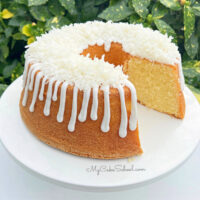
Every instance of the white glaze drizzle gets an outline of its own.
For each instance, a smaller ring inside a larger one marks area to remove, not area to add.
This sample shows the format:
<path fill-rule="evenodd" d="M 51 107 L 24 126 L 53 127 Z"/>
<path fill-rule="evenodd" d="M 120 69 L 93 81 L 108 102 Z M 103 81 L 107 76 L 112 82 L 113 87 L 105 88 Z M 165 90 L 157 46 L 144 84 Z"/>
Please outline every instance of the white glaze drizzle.
<path fill-rule="evenodd" d="M 33 89 L 34 78 L 36 73 L 39 69 L 39 67 L 35 67 L 36 65 L 35 63 L 34 65 L 34 69 L 33 69 L 31 74 L 29 86 L 29 90 L 32 91 Z"/>
<path fill-rule="evenodd" d="M 54 88 L 54 91 L 52 99 L 53 101 L 57 101 L 57 97 L 58 87 L 61 83 L 61 81 L 56 81 Z"/>
<path fill-rule="evenodd" d="M 28 91 L 29 85 L 31 74 L 32 71 L 34 66 L 32 65 L 29 69 L 28 73 L 28 77 L 27 78 L 25 87 L 24 92 L 23 100 L 22 101 L 22 105 L 25 106 L 26 106 L 28 95 Z"/>
<path fill-rule="evenodd" d="M 90 97 L 91 88 L 84 90 L 82 105 L 81 110 L 78 117 L 79 121 L 82 122 L 86 121 L 87 115 L 88 105 Z"/>
<path fill-rule="evenodd" d="M 109 52 L 111 46 L 111 42 L 107 42 L 105 43 L 104 44 L 104 50 L 107 52 Z"/>
<path fill-rule="evenodd" d="M 52 97 L 52 87 L 55 80 L 53 77 L 52 79 L 50 79 L 48 86 L 48 88 L 46 98 L 44 109 L 43 111 L 45 116 L 49 116 L 50 114 L 51 99 Z"/>
<path fill-rule="evenodd" d="M 97 117 L 98 105 L 98 87 L 94 87 L 93 90 L 93 98 L 91 112 L 90 116 L 92 120 L 97 120 L 98 116 Z"/>
<path fill-rule="evenodd" d="M 68 84 L 67 82 L 63 82 L 62 87 L 61 85 L 61 90 L 60 101 L 59 110 L 57 116 L 57 121 L 61 123 L 62 122 L 63 122 L 65 108 L 66 96 L 66 95 Z"/>
<path fill-rule="evenodd" d="M 102 46 L 104 43 L 105 42 L 101 39 L 98 39 L 96 43 L 98 46 Z"/>
<path fill-rule="evenodd" d="M 136 90 L 131 82 L 127 80 L 125 85 L 130 89 L 131 93 L 131 113 L 129 121 L 129 129 L 133 131 L 137 128 L 137 110 L 136 106 L 137 102 Z M 119 136 L 123 138 L 127 136 L 127 123 L 128 119 L 127 114 L 125 101 L 124 90 L 122 86 L 117 86 L 120 95 L 121 107 L 121 121 L 119 131 Z M 54 93 L 53 90 L 53 84 L 56 78 L 48 78 L 49 82 L 47 91 L 47 95 L 44 108 L 44 115 L 48 116 L 50 113 L 51 100 L 57 101 L 57 94 L 58 88 L 61 82 L 57 80 L 54 87 Z M 103 86 L 102 89 L 104 92 L 104 114 L 103 119 L 101 124 L 101 128 L 102 132 L 108 132 L 110 129 L 109 125 L 110 121 L 110 109 L 109 86 Z M 34 106 L 37 99 L 39 88 L 40 83 L 42 78 L 42 84 L 39 96 L 39 100 L 43 100 L 44 90 L 45 85 L 47 78 L 45 75 L 43 78 L 43 73 L 40 71 L 36 76 L 35 81 L 33 95 L 31 104 L 29 108 L 30 112 L 34 112 Z M 28 94 L 28 89 L 33 89 L 33 86 L 35 74 L 38 70 L 38 67 L 34 65 L 31 65 L 27 72 L 24 92 L 24 96 L 22 101 L 22 105 L 25 106 L 27 102 Z M 68 126 L 68 131 L 73 132 L 75 129 L 76 120 L 77 116 L 77 104 L 78 88 L 75 86 L 73 90 L 73 95 L 72 110 L 70 120 Z M 64 116 L 65 106 L 68 83 L 64 82 L 61 87 L 61 91 L 60 100 L 59 110 L 57 116 L 57 121 L 62 123 Z M 86 120 L 87 116 L 88 105 L 90 97 L 91 92 L 91 88 L 84 90 L 83 98 L 81 110 L 78 117 L 79 121 L 83 122 Z M 97 120 L 98 102 L 98 92 L 99 88 L 94 86 L 93 90 L 93 94 L 92 105 L 90 116 L 92 120 Z"/>
<path fill-rule="evenodd" d="M 73 91 L 73 97 L 72 108 L 71 117 L 68 125 L 68 129 L 71 133 L 72 132 L 75 130 L 75 126 L 77 114 L 77 101 L 78 89 L 75 85 Z"/>
<path fill-rule="evenodd" d="M 131 82 L 127 80 L 126 85 L 130 90 L 131 92 L 131 113 L 129 121 L 129 129 L 133 131 L 137 128 L 137 97 L 135 88 Z"/>
<path fill-rule="evenodd" d="M 126 137 L 127 133 L 127 112 L 126 108 L 125 99 L 124 90 L 122 86 L 119 86 L 118 89 L 120 97 L 121 105 L 121 121 L 119 131 L 119 136 L 122 138 Z"/>
<path fill-rule="evenodd" d="M 104 113 L 103 120 L 101 124 L 101 128 L 102 132 L 108 132 L 110 128 L 109 126 L 110 120 L 110 106 L 109 91 L 109 86 L 107 86 L 103 88 L 104 92 Z"/>
<path fill-rule="evenodd" d="M 43 101 L 44 97 L 44 90 L 47 78 L 45 75 L 43 78 L 41 87 L 39 96 L 39 100 Z"/>
<path fill-rule="evenodd" d="M 27 77 L 29 69 L 29 65 L 30 65 L 32 61 L 33 63 L 33 60 L 29 58 L 25 59 L 24 71 L 23 76 L 23 84 L 22 85 L 24 89 L 25 86 Z"/>
<path fill-rule="evenodd" d="M 34 90 L 31 104 L 29 108 L 30 113 L 31 112 L 34 112 L 34 108 L 36 100 L 38 96 L 38 92 L 41 78 L 42 78 L 43 74 L 42 72 L 39 72 L 36 76 L 34 87 Z"/>
<path fill-rule="evenodd" d="M 137 128 L 137 111 L 136 106 L 137 102 L 136 91 L 134 87 L 130 81 L 126 81 L 126 86 L 130 89 L 131 93 L 131 102 L 132 106 L 131 109 L 131 113 L 129 121 L 129 129 L 133 131 Z M 122 86 L 118 86 L 119 96 L 120 94 L 121 108 L 121 121 L 119 131 L 119 136 L 123 138 L 127 136 L 127 120 L 128 122 L 125 100 L 124 91 Z M 110 128 L 109 126 L 110 120 L 110 107 L 109 90 L 109 86 L 101 87 L 104 91 L 104 114 L 103 119 L 101 124 L 101 128 L 102 132 L 108 132 Z M 68 130 L 72 133 L 75 129 L 76 120 L 77 114 L 77 102 L 78 88 L 75 86 L 73 90 L 73 95 L 72 110 L 70 120 L 68 126 Z M 61 92 L 59 110 L 57 116 L 57 121 L 62 123 L 64 115 L 66 98 L 66 93 L 68 85 L 65 81 L 61 87 Z M 81 110 L 79 114 L 79 121 L 83 122 L 86 120 L 89 100 L 90 98 L 91 89 L 84 90 L 82 106 Z M 49 81 L 46 100 L 44 108 L 44 115 L 47 116 L 50 114 L 50 108 L 52 96 L 52 87 L 55 80 L 53 77 Z M 31 104 L 29 108 L 30 112 L 34 112 L 34 106 L 38 95 L 39 85 L 43 75 L 40 71 L 36 76 L 33 95 Z M 98 87 L 93 87 L 93 99 L 91 113 L 91 119 L 96 120 L 97 118 L 98 102 Z M 23 99 L 22 103 L 25 107 L 27 101 L 28 95 L 28 89 L 31 83 L 30 81 L 31 75 L 33 78 L 36 72 L 37 72 L 37 68 L 33 69 L 34 65 L 32 65 L 29 70 Z M 44 76 L 40 93 L 43 97 L 44 87 L 47 78 L 45 78 Z M 57 88 L 60 83 L 55 82 L 57 83 Z"/>

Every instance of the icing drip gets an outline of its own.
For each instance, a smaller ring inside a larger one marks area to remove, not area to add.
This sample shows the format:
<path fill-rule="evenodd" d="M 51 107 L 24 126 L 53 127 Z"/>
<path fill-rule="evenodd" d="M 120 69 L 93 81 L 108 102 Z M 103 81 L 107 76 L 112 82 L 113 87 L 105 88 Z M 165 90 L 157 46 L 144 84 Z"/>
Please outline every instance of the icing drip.
<path fill-rule="evenodd" d="M 104 132 L 108 132 L 110 128 L 109 126 L 110 120 L 110 106 L 109 91 L 109 86 L 106 86 L 104 89 L 104 113 L 103 120 L 101 126 L 101 130 Z"/>
<path fill-rule="evenodd" d="M 131 113 L 129 121 L 129 129 L 133 131 L 137 128 L 137 99 L 135 87 L 133 85 L 130 81 L 127 81 L 126 84 L 126 86 L 130 89 L 131 93 Z"/>
<path fill-rule="evenodd" d="M 50 79 L 47 92 L 45 106 L 44 107 L 44 111 L 43 111 L 45 116 L 49 116 L 50 112 L 51 101 L 52 95 L 52 88 L 53 82 L 56 80 L 53 78 L 51 79 Z"/>
<path fill-rule="evenodd" d="M 86 120 L 87 116 L 87 110 L 89 101 L 91 88 L 90 88 L 86 90 L 84 90 L 83 99 L 81 110 L 79 114 L 78 118 L 80 122 L 84 122 Z"/>
<path fill-rule="evenodd" d="M 28 94 L 28 90 L 33 90 L 33 86 L 34 84 L 34 89 L 31 103 L 29 109 L 30 112 L 34 112 L 34 107 L 38 96 L 40 101 L 44 100 L 44 96 L 45 84 L 49 81 L 47 92 L 45 104 L 43 112 L 45 116 L 50 115 L 50 111 L 51 101 L 57 101 L 57 95 L 59 86 L 62 82 L 58 80 L 55 83 L 55 78 L 49 78 L 43 75 L 38 64 L 34 64 L 29 67 L 30 61 L 28 58 L 25 65 L 25 69 L 23 78 L 24 94 L 22 102 L 22 105 L 25 106 L 27 102 Z M 97 120 L 98 106 L 98 93 L 99 87 L 95 86 L 84 91 L 82 105 L 78 118 L 80 122 L 84 122 L 86 120 L 89 100 L 92 88 L 92 95 L 93 93 L 91 112 L 89 117 L 93 120 Z M 124 92 L 123 88 L 119 83 L 118 90 L 120 95 L 121 107 L 121 121 L 119 131 L 119 136 L 123 138 L 127 136 L 127 122 L 128 120 L 126 108 Z M 110 105 L 109 90 L 110 86 L 103 86 L 102 89 L 104 92 L 104 114 L 103 119 L 101 124 L 101 128 L 102 132 L 108 132 L 110 129 L 109 125 L 110 121 Z M 125 83 L 131 92 L 131 105 L 132 103 L 131 113 L 129 121 L 129 126 L 130 130 L 135 130 L 137 127 L 137 112 L 136 107 L 137 101 L 136 92 L 134 87 L 131 82 L 127 81 Z M 68 131 L 72 132 L 75 130 L 75 126 L 77 118 L 77 108 L 78 88 L 76 85 L 73 90 L 73 98 L 71 115 L 70 120 L 68 126 Z M 63 82 L 61 89 L 60 101 L 59 110 L 57 116 L 57 121 L 62 123 L 64 116 L 65 107 L 66 99 L 66 95 L 68 84 L 67 82 Z M 179 60 L 179 71 L 181 66 L 181 61 Z M 39 93 L 40 81 L 41 83 L 41 88 Z M 54 91 L 53 88 L 53 83 L 54 85 Z M 37 74 L 35 78 L 36 72 Z M 181 74 L 180 77 L 181 80 Z"/>
<path fill-rule="evenodd" d="M 93 100 L 92 104 L 91 115 L 90 116 L 92 120 L 97 120 L 97 116 L 98 106 L 98 87 L 94 87 L 93 90 Z"/>
<path fill-rule="evenodd" d="M 25 87 L 26 83 L 27 75 L 29 70 L 29 66 L 32 61 L 33 63 L 33 60 L 29 58 L 25 60 L 25 63 L 23 77 L 23 85 L 22 83 L 23 89 Z"/>
<path fill-rule="evenodd" d="M 34 67 L 34 68 L 31 74 L 29 86 L 29 90 L 32 91 L 33 89 L 33 87 L 34 77 L 36 73 L 39 69 L 39 67 Z M 35 66 L 35 65 L 34 64 L 34 66 Z"/>
<path fill-rule="evenodd" d="M 107 42 L 105 43 L 104 44 L 104 48 L 106 52 L 109 52 L 111 46 L 111 42 Z"/>
<path fill-rule="evenodd" d="M 40 81 L 43 75 L 42 71 L 41 73 L 40 71 L 36 76 L 35 82 L 33 95 L 31 105 L 30 104 L 29 111 L 31 112 L 35 111 L 34 110 L 35 103 L 38 96 L 38 93 Z"/>
<path fill-rule="evenodd" d="M 42 81 L 42 84 L 39 96 L 39 100 L 43 101 L 44 97 L 44 91 L 45 85 L 47 78 L 45 75 Z"/>
<path fill-rule="evenodd" d="M 78 88 L 75 86 L 73 90 L 73 99 L 72 108 L 71 117 L 68 125 L 68 129 L 71 133 L 72 132 L 75 130 L 75 126 L 77 114 L 77 102 Z"/>
<path fill-rule="evenodd" d="M 98 39 L 96 43 L 98 46 L 102 46 L 104 43 L 105 42 L 101 39 Z"/>
<path fill-rule="evenodd" d="M 27 80 L 25 84 L 24 94 L 22 102 L 22 105 L 25 106 L 27 102 L 28 94 L 28 90 L 29 88 L 33 89 L 33 86 L 31 86 L 34 82 L 34 88 L 33 95 L 31 103 L 29 109 L 30 113 L 34 111 L 34 107 L 38 96 L 39 86 L 42 78 L 42 80 L 42 84 L 39 96 L 40 100 L 43 99 L 45 83 L 48 77 L 41 78 L 43 77 L 43 74 L 40 70 L 38 73 L 38 68 L 32 65 L 27 73 Z M 126 137 L 127 133 L 127 122 L 128 120 L 126 107 L 125 100 L 124 90 L 122 86 L 118 86 L 119 96 L 120 94 L 121 108 L 121 121 L 119 131 L 119 136 L 122 138 Z M 130 89 L 131 93 L 131 113 L 129 121 L 129 129 L 133 131 L 137 128 L 137 113 L 136 106 L 137 102 L 136 91 L 134 87 L 130 81 L 126 81 L 126 86 Z M 102 132 L 108 132 L 110 129 L 109 125 L 110 121 L 110 111 L 109 86 L 105 86 L 101 88 L 104 92 L 104 114 L 103 119 L 101 124 L 101 128 Z M 55 78 L 50 78 L 49 81 L 44 109 L 44 115 L 46 116 L 50 115 L 50 108 L 52 100 L 57 100 L 57 94 L 58 88 L 61 82 L 57 80 L 54 87 L 54 94 L 52 91 Z M 73 90 L 73 98 L 71 115 L 70 120 L 68 126 L 68 131 L 73 132 L 75 129 L 76 120 L 77 116 L 77 106 L 78 88 L 75 86 Z M 57 116 L 57 122 L 63 122 L 65 107 L 66 99 L 66 95 L 68 84 L 67 82 L 63 82 L 61 89 L 60 101 L 59 110 Z M 91 88 L 84 91 L 82 105 L 81 110 L 78 117 L 79 121 L 83 122 L 86 120 L 89 100 L 90 98 Z M 98 87 L 93 87 L 93 95 L 91 112 L 90 116 L 92 120 L 97 120 L 98 102 Z M 34 81 L 34 77 L 36 72 L 37 74 L 35 80 L 35 84 Z"/>
<path fill-rule="evenodd" d="M 65 109 L 66 96 L 66 92 L 68 85 L 68 83 L 64 82 L 61 87 L 61 91 L 60 100 L 59 110 L 57 116 L 57 121 L 59 122 L 63 122 L 63 118 Z"/>
<path fill-rule="evenodd" d="M 126 137 L 127 133 L 127 113 L 125 101 L 124 90 L 122 86 L 119 86 L 118 89 L 120 97 L 121 105 L 121 121 L 119 131 L 119 136 L 122 138 Z"/>
<path fill-rule="evenodd" d="M 60 81 L 56 81 L 54 88 L 54 91 L 52 99 L 53 101 L 57 101 L 57 96 L 58 86 L 59 86 L 61 82 Z"/>
<path fill-rule="evenodd" d="M 28 91 L 30 79 L 31 73 L 33 69 L 34 66 L 32 65 L 29 70 L 28 73 L 28 75 L 25 88 L 24 91 L 24 97 L 23 95 L 22 105 L 25 106 L 27 102 L 28 95 Z"/>

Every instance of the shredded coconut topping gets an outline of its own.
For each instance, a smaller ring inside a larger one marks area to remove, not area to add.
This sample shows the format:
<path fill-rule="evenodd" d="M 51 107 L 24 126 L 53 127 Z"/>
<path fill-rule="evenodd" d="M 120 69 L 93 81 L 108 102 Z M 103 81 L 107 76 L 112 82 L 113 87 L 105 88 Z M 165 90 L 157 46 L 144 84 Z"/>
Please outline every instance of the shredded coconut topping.
<path fill-rule="evenodd" d="M 148 28 L 145 28 L 141 25 L 136 25 L 125 23 L 118 23 L 93 21 L 95 22 L 89 22 L 82 24 L 75 24 L 67 26 L 64 26 L 60 29 L 53 29 L 48 33 L 42 35 L 33 43 L 29 45 L 25 55 L 26 59 L 30 59 L 34 63 L 40 63 L 40 69 L 46 76 L 55 78 L 60 81 L 66 81 L 70 84 L 75 84 L 80 90 L 97 86 L 104 86 L 109 85 L 115 87 L 119 85 L 124 85 L 127 79 L 127 76 L 123 74 L 122 66 L 114 66 L 114 65 L 104 61 L 104 59 L 95 59 L 93 60 L 88 57 L 81 56 L 82 51 L 88 47 L 88 45 L 94 45 L 96 44 L 100 46 L 104 44 L 106 51 L 109 51 L 111 42 L 116 42 L 121 43 L 124 51 L 134 56 L 137 56 L 148 59 L 152 61 L 157 61 L 166 64 L 170 64 L 174 65 L 180 57 L 177 46 L 171 42 L 172 38 L 162 34 L 158 31 L 154 31 Z"/>

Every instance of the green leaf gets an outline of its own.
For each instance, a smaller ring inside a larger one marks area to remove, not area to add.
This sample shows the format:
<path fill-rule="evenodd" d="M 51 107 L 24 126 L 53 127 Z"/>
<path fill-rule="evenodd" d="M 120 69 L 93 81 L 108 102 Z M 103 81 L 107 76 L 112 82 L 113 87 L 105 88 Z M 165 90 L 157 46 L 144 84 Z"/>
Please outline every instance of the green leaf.
<path fill-rule="evenodd" d="M 16 3 L 21 4 L 27 5 L 28 4 L 28 0 L 15 0 Z"/>
<path fill-rule="evenodd" d="M 94 3 L 96 2 L 89 0 L 85 0 L 83 5 L 82 8 L 81 13 L 81 17 L 82 21 L 94 20 L 97 16 L 98 10 L 97 6 L 96 8 Z"/>
<path fill-rule="evenodd" d="M 5 34 L 6 38 L 8 38 L 12 35 L 13 29 L 12 27 L 7 27 L 5 30 Z"/>
<path fill-rule="evenodd" d="M 200 89 L 200 61 L 196 61 L 198 60 L 194 61 L 188 61 L 183 63 L 183 72 L 185 77 L 185 81 L 186 83 L 194 86 L 195 87 Z"/>
<path fill-rule="evenodd" d="M 7 45 L 3 45 L 1 46 L 0 47 L 0 53 L 5 60 L 8 56 L 9 54 L 9 49 Z"/>
<path fill-rule="evenodd" d="M 12 72 L 11 77 L 11 81 L 13 81 L 19 77 L 21 74 L 22 76 L 22 74 L 24 70 L 24 67 L 20 64 L 22 63 L 18 63 L 17 65 Z"/>
<path fill-rule="evenodd" d="M 146 22 L 144 21 L 146 20 L 140 17 L 135 13 L 134 14 L 130 16 L 129 23 L 134 24 L 138 24 Z"/>
<path fill-rule="evenodd" d="M 29 37 L 30 37 L 29 40 L 30 41 L 34 41 L 35 37 L 38 36 L 39 36 L 45 32 L 45 23 L 43 22 L 39 22 L 38 20 L 37 24 L 33 23 L 31 24 L 27 24 L 24 26 L 23 26 L 21 31 L 22 33 L 23 34 Z"/>
<path fill-rule="evenodd" d="M 198 89 L 194 87 L 191 85 L 187 84 L 188 87 L 193 93 L 197 99 L 200 104 L 200 89 Z"/>
<path fill-rule="evenodd" d="M 0 83 L 4 83 L 4 79 L 3 81 L 4 77 L 3 79 L 2 76 L 1 76 L 3 72 L 3 70 L 5 67 L 5 63 L 1 62 L 0 63 Z"/>
<path fill-rule="evenodd" d="M 199 18 L 196 26 L 196 33 L 199 33 L 200 31 L 200 20 Z"/>
<path fill-rule="evenodd" d="M 3 33 L 4 31 L 4 29 L 0 23 L 0 33 Z"/>
<path fill-rule="evenodd" d="M 28 6 L 37 6 L 45 4 L 48 0 L 28 0 Z"/>
<path fill-rule="evenodd" d="M 5 81 L 4 77 L 2 76 L 0 76 L 0 83 L 4 83 Z M 1 72 L 1 67 L 0 70 Z"/>
<path fill-rule="evenodd" d="M 77 11 L 75 5 L 75 0 L 59 0 L 59 1 L 64 8 L 72 15 L 76 15 L 77 13 Z"/>
<path fill-rule="evenodd" d="M 15 47 L 16 41 L 17 40 L 12 39 L 11 44 L 11 50 Z"/>
<path fill-rule="evenodd" d="M 170 25 L 169 25 L 164 21 L 159 19 L 155 19 L 157 20 L 154 20 L 154 22 L 156 26 L 161 33 L 166 34 L 169 36 L 172 36 L 173 38 L 173 40 L 176 44 L 177 40 L 177 37 L 175 32 Z"/>
<path fill-rule="evenodd" d="M 194 32 L 195 18 L 194 12 L 193 11 L 191 7 L 186 5 L 184 5 L 184 32 L 185 40 L 187 40 L 191 37 L 193 32 Z"/>
<path fill-rule="evenodd" d="M 12 73 L 12 72 L 17 65 L 17 62 L 19 61 L 15 60 L 13 62 L 5 67 L 3 71 L 3 76 L 6 78 L 10 77 Z"/>
<path fill-rule="evenodd" d="M 9 10 L 10 10 L 14 13 L 14 17 L 18 16 L 22 16 L 26 18 L 26 19 L 31 17 L 29 15 L 28 13 L 27 6 L 22 4 L 18 4 L 14 2 L 11 4 L 10 3 Z"/>
<path fill-rule="evenodd" d="M 153 5 L 152 10 L 152 15 L 154 19 L 159 19 L 163 17 L 168 13 L 168 9 L 158 2 L 157 2 Z"/>
<path fill-rule="evenodd" d="M 108 21 L 109 20 L 111 20 L 115 22 L 122 20 L 126 18 L 132 14 L 133 14 L 133 10 L 126 5 L 126 2 L 122 1 L 118 1 L 117 3 L 111 6 L 110 6 L 101 12 L 98 16 L 99 18 L 104 19 Z"/>
<path fill-rule="evenodd" d="M 118 2 L 119 1 L 121 0 L 108 0 L 110 1 L 109 4 L 111 6 Z M 127 0 L 125 0 L 125 1 L 126 1 Z"/>
<path fill-rule="evenodd" d="M 184 75 L 187 81 L 187 79 L 193 79 L 198 76 L 199 76 L 199 74 L 196 70 L 195 68 L 183 68 Z"/>
<path fill-rule="evenodd" d="M 193 7 L 192 8 L 193 11 L 196 16 L 200 16 L 200 3 L 195 3 Z"/>
<path fill-rule="evenodd" d="M 185 45 L 185 49 L 187 53 L 192 59 L 197 55 L 198 51 L 199 44 L 198 41 L 198 37 L 194 34 L 192 34 L 192 35 L 189 39 L 185 40 L 184 47 Z"/>
<path fill-rule="evenodd" d="M 9 53 L 9 49 L 7 45 L 8 41 L 8 39 L 3 36 L 2 38 L 1 36 L 0 43 L 0 64 L 2 62 L 6 62 L 6 58 L 8 57 Z"/>
<path fill-rule="evenodd" d="M 189 0 L 190 4 L 192 5 L 196 2 L 197 4 L 197 0 Z"/>
<path fill-rule="evenodd" d="M 102 4 L 103 4 L 109 0 L 95 0 L 95 5 L 98 6 Z"/>
<path fill-rule="evenodd" d="M 56 16 L 64 15 L 65 14 L 65 10 L 61 5 L 59 2 L 60 1 L 50 0 L 49 0 L 48 4 L 48 8 L 51 13 Z"/>
<path fill-rule="evenodd" d="M 9 85 L 4 84 L 0 84 L 0 96 L 1 96 L 8 86 Z"/>
<path fill-rule="evenodd" d="M 149 12 L 150 11 L 146 8 L 149 6 L 150 2 L 150 0 L 141 0 L 143 1 L 139 0 L 132 0 L 132 5 L 138 15 L 143 18 L 147 18 L 146 17 Z"/>
<path fill-rule="evenodd" d="M 22 40 L 26 41 L 27 40 L 26 36 L 19 32 L 12 35 L 12 36 L 14 40 Z"/>
<path fill-rule="evenodd" d="M 185 68 L 200 68 L 200 61 L 198 60 L 187 60 L 189 61 L 184 61 L 182 64 L 184 69 Z"/>
<path fill-rule="evenodd" d="M 168 8 L 173 9 L 171 10 L 176 10 L 176 11 L 181 9 L 181 6 L 179 0 L 160 0 L 161 4 L 162 4 Z"/>
<path fill-rule="evenodd" d="M 15 16 L 17 17 L 12 17 L 14 18 L 10 19 L 8 24 L 11 26 L 15 27 L 19 27 L 23 22 L 23 24 L 26 23 L 31 23 L 31 22 L 27 20 L 23 17 L 19 16 Z"/>
<path fill-rule="evenodd" d="M 0 46 L 3 45 L 1 46 L 7 45 L 9 40 L 3 35 L 0 35 Z"/>
<path fill-rule="evenodd" d="M 59 28 L 65 25 L 69 25 L 71 22 L 68 18 L 63 16 L 58 16 L 60 17 L 53 17 L 51 18 L 47 21 L 45 26 L 47 31 L 51 30 L 53 28 L 51 27 L 58 28 Z"/>
<path fill-rule="evenodd" d="M 51 16 L 50 12 L 49 12 L 47 7 L 45 6 L 34 6 L 30 8 L 30 11 L 32 15 L 36 20 L 40 21 L 45 22 L 50 18 L 51 18 Z"/>

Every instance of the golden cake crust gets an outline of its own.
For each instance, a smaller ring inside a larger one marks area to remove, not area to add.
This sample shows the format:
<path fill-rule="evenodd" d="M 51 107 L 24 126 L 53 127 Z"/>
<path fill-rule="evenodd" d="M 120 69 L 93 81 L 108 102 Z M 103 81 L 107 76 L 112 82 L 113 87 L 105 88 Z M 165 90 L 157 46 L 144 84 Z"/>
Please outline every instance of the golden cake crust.
<path fill-rule="evenodd" d="M 88 107 L 87 118 L 85 122 L 76 121 L 75 132 L 69 132 L 67 127 L 70 119 L 72 108 L 73 90 L 73 86 L 69 86 L 67 89 L 66 101 L 64 119 L 62 123 L 58 123 L 56 119 L 59 107 L 61 84 L 58 89 L 58 98 L 56 102 L 52 101 L 51 104 L 51 111 L 49 116 L 45 116 L 43 112 L 45 101 L 41 101 L 37 99 L 34 112 L 30 112 L 29 108 L 32 99 L 33 91 L 28 91 L 28 98 L 25 108 L 22 104 L 24 89 L 22 92 L 20 102 L 20 110 L 22 118 L 29 130 L 38 138 L 45 143 L 60 150 L 81 156 L 94 158 L 107 159 L 111 159 L 122 158 L 140 154 L 142 153 L 138 133 L 138 128 L 134 131 L 127 130 L 127 135 L 124 139 L 119 136 L 119 129 L 121 118 L 121 104 L 118 90 L 114 88 L 110 88 L 110 110 L 111 114 L 110 125 L 110 129 L 107 133 L 102 132 L 100 128 L 104 113 L 104 95 L 103 91 L 99 90 L 98 95 L 99 106 L 98 107 L 98 119 L 94 121 L 90 119 L 90 115 L 92 100 L 92 92 L 91 94 Z M 128 119 L 130 115 L 131 95 L 129 89 L 124 86 L 124 91 L 125 95 Z M 83 91 L 78 91 L 77 113 L 80 113 L 83 97 Z M 45 84 L 44 99 L 46 99 L 48 84 Z"/>

